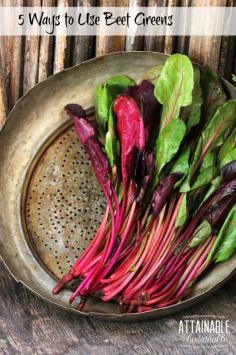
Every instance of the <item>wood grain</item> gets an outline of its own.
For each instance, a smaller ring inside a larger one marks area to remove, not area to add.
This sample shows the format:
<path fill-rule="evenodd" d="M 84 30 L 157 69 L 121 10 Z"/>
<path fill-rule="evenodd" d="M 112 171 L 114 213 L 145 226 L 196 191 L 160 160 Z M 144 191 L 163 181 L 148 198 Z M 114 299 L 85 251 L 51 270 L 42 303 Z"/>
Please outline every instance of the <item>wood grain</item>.
<path fill-rule="evenodd" d="M 220 55 L 218 67 L 219 74 L 223 76 L 230 81 L 232 73 L 232 69 L 234 66 L 234 60 L 236 57 L 236 44 L 235 37 L 232 37 L 228 36 L 226 37 L 222 37 L 221 44 Z M 227 0 L 226 2 L 226 6 L 228 7 L 235 6 L 235 0 Z"/>
<path fill-rule="evenodd" d="M 165 40 L 165 36 L 146 36 L 144 40 L 144 49 L 148 51 L 152 51 L 163 52 L 164 50 Z M 167 0 L 161 0 L 157 1 L 153 0 L 148 0 L 148 6 L 150 7 L 165 6 Z"/>
<path fill-rule="evenodd" d="M 6 94 L 5 87 L 4 73 L 2 64 L 1 55 L 0 56 L 0 131 L 3 126 L 6 120 L 7 116 L 7 98 Z"/>
<path fill-rule="evenodd" d="M 50 75 L 52 74 L 53 49 L 54 38 L 51 36 L 40 36 L 39 53 L 38 74 L 38 82 L 39 82 L 45 79 Z M 47 7 L 54 7 L 56 4 L 56 0 L 42 0 L 42 6 Z"/>
<path fill-rule="evenodd" d="M 175 52 L 176 52 L 177 41 L 177 37 L 175 36 L 167 35 L 169 36 L 165 36 L 164 47 L 164 53 L 168 54 L 172 54 Z M 181 1 L 179 0 L 168 0 L 166 6 L 173 7 L 177 7 L 181 5 Z M 167 30 L 168 32 L 168 27 Z"/>
<path fill-rule="evenodd" d="M 56 73 L 60 71 L 69 66 L 70 51 L 70 47 L 71 39 L 69 36 L 57 36 L 55 39 L 54 57 L 53 68 L 53 73 Z M 73 6 L 73 0 L 57 0 L 57 7 L 63 6 L 66 7 Z"/>
<path fill-rule="evenodd" d="M 234 60 L 236 56 L 236 42 L 234 37 L 222 37 L 221 45 L 219 62 L 218 66 L 218 70 L 219 74 L 229 80 L 231 80 L 231 76 L 233 71 L 234 64 Z"/>
<path fill-rule="evenodd" d="M 218 67 L 220 53 L 221 43 L 221 37 L 217 36 L 209 36 L 211 37 L 203 36 L 205 37 L 191 36 L 189 44 L 189 55 L 191 59 L 200 63 L 200 64 L 204 64 L 209 63 L 207 64 L 211 65 L 216 71 Z M 192 6 L 226 6 L 226 0 L 192 0 Z"/>
<path fill-rule="evenodd" d="M 23 92 L 25 93 L 34 86 L 38 81 L 38 69 L 39 53 L 39 49 L 40 37 L 38 36 L 26 36 L 25 39 L 24 63 L 24 73 L 23 88 Z M 27 6 L 32 7 L 40 7 L 41 5 L 41 0 L 27 0 Z"/>
<path fill-rule="evenodd" d="M 189 47 L 189 43 L 190 37 L 189 36 L 179 36 L 177 39 L 177 52 L 181 53 L 185 53 L 186 55 L 188 52 Z M 180 6 L 183 7 L 190 7 L 192 2 L 192 0 L 181 0 Z M 185 16 L 187 16 L 186 14 Z"/>
<path fill-rule="evenodd" d="M 89 36 L 77 36 L 71 40 L 73 40 L 73 45 L 71 51 L 71 65 L 75 65 L 80 63 L 94 56 L 95 37 Z M 93 7 L 96 6 L 96 0 L 76 0 L 75 2 L 75 6 Z"/>
<path fill-rule="evenodd" d="M 145 43 L 145 50 L 149 50 L 163 52 L 167 54 L 171 54 L 175 52 L 177 44 L 177 37 L 175 36 L 168 35 L 166 36 L 146 36 L 144 41 Z M 148 6 L 153 7 L 164 7 L 162 6 L 173 7 L 180 6 L 182 1 L 178 0 L 161 0 L 157 1 L 153 0 L 149 0 L 148 2 Z"/>
<path fill-rule="evenodd" d="M 144 37 L 142 36 L 136 36 L 135 33 L 131 35 L 133 36 L 126 36 L 125 49 L 127 51 L 136 51 L 143 50 L 144 44 Z M 144 7 L 145 5 L 145 0 L 130 0 L 129 3 L 129 7 Z"/>
<path fill-rule="evenodd" d="M 11 73 L 10 81 L 9 100 L 9 108 L 11 109 L 15 104 L 22 94 L 22 75 L 23 73 L 21 69 L 23 65 L 23 54 L 24 38 L 20 36 L 13 38 L 12 49 Z"/>
<path fill-rule="evenodd" d="M 123 51 L 125 48 L 125 36 L 97 36 L 96 41 L 96 56 L 100 56 L 110 52 Z M 111 7 L 116 6 L 125 7 L 129 5 L 128 0 L 98 0 L 98 6 L 102 6 L 106 7 L 110 6 Z"/>
<path fill-rule="evenodd" d="M 5 83 L 7 96 L 8 96 L 8 107 L 10 110 L 22 94 L 22 76 L 23 56 L 24 38 L 20 36 L 10 37 L 12 36 L 5 36 L 1 38 L 1 47 L 2 63 L 4 70 Z M 1 6 L 23 6 L 24 2 L 23 0 L 1 0 L 0 3 Z"/>
<path fill-rule="evenodd" d="M 9 109 L 11 109 L 16 102 L 22 94 L 22 77 L 23 71 L 22 73 L 23 59 L 23 52 L 24 38 L 19 36 L 15 37 L 9 37 L 5 36 L 2 40 L 3 65 L 4 69 L 5 77 L 6 93 L 7 91 Z"/>
<path fill-rule="evenodd" d="M 221 290 L 200 304 L 180 313 L 154 321 L 135 323 L 117 323 L 94 319 L 81 318 L 56 308 L 39 299 L 21 285 L 17 284 L 1 264 L 0 269 L 0 306 L 1 310 L 0 325 L 0 354 L 7 355 L 19 354 L 26 355 L 82 355 L 86 354 L 91 355 L 170 355 L 227 355 L 235 354 L 236 344 L 236 277 L 232 278 Z M 203 344 L 197 345 L 186 345 L 185 339 L 178 331 L 180 320 L 184 320 L 185 316 L 201 320 L 201 316 L 205 315 L 216 316 L 223 316 L 229 321 L 230 332 L 227 336 L 226 346 L 208 346 Z"/>

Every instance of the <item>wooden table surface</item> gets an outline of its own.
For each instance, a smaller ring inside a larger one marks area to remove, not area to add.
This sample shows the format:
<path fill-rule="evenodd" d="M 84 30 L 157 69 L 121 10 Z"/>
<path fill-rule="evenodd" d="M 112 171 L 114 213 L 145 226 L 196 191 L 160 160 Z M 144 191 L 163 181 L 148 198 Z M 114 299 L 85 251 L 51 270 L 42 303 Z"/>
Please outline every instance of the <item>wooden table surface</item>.
<path fill-rule="evenodd" d="M 223 288 L 198 305 L 175 315 L 157 320 L 139 323 L 121 323 L 109 322 L 92 318 L 82 318 L 66 312 L 46 303 L 35 296 L 24 287 L 16 283 L 2 264 L 0 264 L 0 313 L 0 354 L 19 354 L 28 355 L 35 354 L 98 355 L 123 355 L 136 354 L 140 355 L 153 354 L 179 354 L 188 355 L 195 354 L 199 355 L 204 354 L 210 355 L 221 354 L 236 354 L 236 276 L 231 279 Z M 223 316 L 229 320 L 230 332 L 227 336 L 226 346 L 214 346 L 202 345 L 192 346 L 186 345 L 182 334 L 179 334 L 179 322 L 187 316 L 191 317 L 195 316 L 199 319 L 204 315 Z"/>

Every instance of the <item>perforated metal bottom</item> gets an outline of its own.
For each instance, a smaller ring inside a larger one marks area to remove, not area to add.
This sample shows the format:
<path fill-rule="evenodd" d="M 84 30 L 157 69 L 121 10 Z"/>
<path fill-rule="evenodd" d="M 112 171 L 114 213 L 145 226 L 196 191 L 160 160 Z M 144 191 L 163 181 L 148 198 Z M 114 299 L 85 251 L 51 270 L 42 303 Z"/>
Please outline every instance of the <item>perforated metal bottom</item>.
<path fill-rule="evenodd" d="M 105 207 L 105 203 L 102 192 L 97 182 L 86 153 L 83 147 L 77 139 L 73 128 L 69 128 L 57 137 L 40 159 L 34 171 L 28 191 L 26 206 L 26 212 L 27 226 L 34 250 L 45 267 L 54 275 L 59 279 L 67 272 L 92 238 L 99 224 Z"/>

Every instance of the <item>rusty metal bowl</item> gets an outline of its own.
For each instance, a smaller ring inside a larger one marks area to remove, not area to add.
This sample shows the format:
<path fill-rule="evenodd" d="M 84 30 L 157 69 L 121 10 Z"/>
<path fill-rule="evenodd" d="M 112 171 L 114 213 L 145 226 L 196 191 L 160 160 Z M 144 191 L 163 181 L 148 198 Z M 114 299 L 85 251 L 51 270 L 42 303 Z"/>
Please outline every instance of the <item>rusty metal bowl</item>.
<path fill-rule="evenodd" d="M 6 124 L 0 135 L 0 184 L 1 188 L 0 211 L 0 254 L 5 264 L 17 282 L 20 282 L 40 297 L 66 310 L 85 316 L 94 316 L 121 321 L 150 319 L 168 315 L 186 308 L 198 302 L 221 286 L 236 270 L 236 254 L 227 262 L 215 266 L 197 283 L 192 292 L 183 302 L 161 309 L 139 314 L 121 314 L 118 305 L 113 302 L 105 303 L 94 297 L 90 297 L 83 312 L 76 310 L 76 303 L 69 305 L 68 300 L 73 288 L 73 284 L 55 297 L 51 292 L 58 278 L 66 273 L 91 239 L 102 217 L 105 202 L 92 170 L 84 149 L 76 138 L 72 127 L 63 110 L 64 105 L 71 102 L 78 102 L 86 108 L 91 108 L 94 89 L 95 85 L 114 75 L 127 74 L 135 79 L 140 79 L 141 75 L 151 67 L 162 63 L 167 58 L 163 54 L 148 52 L 121 52 L 93 59 L 55 75 L 40 83 L 31 90 L 19 101 L 10 114 Z M 226 87 L 232 97 L 236 98 L 236 89 L 226 81 Z M 93 116 L 93 109 L 87 113 Z"/>

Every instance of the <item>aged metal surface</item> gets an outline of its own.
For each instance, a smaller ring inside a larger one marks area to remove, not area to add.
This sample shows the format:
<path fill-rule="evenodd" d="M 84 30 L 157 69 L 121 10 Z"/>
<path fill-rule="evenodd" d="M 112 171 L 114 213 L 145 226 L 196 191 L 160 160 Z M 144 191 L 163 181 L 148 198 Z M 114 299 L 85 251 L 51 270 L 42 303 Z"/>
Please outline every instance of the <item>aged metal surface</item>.
<path fill-rule="evenodd" d="M 62 169 L 64 149 L 57 157 L 56 150 L 57 143 L 64 137 L 61 133 L 67 123 L 67 119 L 62 107 L 69 102 L 79 102 L 86 108 L 92 107 L 92 98 L 94 85 L 115 74 L 127 74 L 138 79 L 142 73 L 152 66 L 160 64 L 166 58 L 162 54 L 147 52 L 126 53 L 114 54 L 92 60 L 51 77 L 34 88 L 18 103 L 8 119 L 7 123 L 0 135 L 0 183 L 2 191 L 2 197 L 0 207 L 0 240 L 1 254 L 7 266 L 16 279 L 20 281 L 39 296 L 64 308 L 79 313 L 75 308 L 76 304 L 68 307 L 68 298 L 71 293 L 69 288 L 56 297 L 52 295 L 51 290 L 55 284 L 55 280 L 52 274 L 59 276 L 60 270 L 54 255 L 58 253 L 63 258 L 63 248 L 68 242 L 68 234 L 63 234 L 61 222 L 60 228 L 54 229 L 56 218 L 47 219 L 47 228 L 53 238 L 50 242 L 43 233 L 42 222 L 34 209 L 39 202 L 43 184 L 48 184 L 52 187 L 53 180 L 47 178 L 54 172 L 50 167 L 53 162 Z M 212 270 L 199 282 L 190 298 L 176 305 L 163 309 L 141 314 L 120 315 L 117 305 L 110 303 L 106 304 L 96 299 L 91 298 L 82 314 L 91 314 L 105 318 L 123 320 L 138 320 L 163 316 L 183 309 L 199 301 L 208 294 L 216 289 L 232 275 L 236 268 L 236 255 L 229 262 L 218 265 Z M 43 205 L 38 205 L 37 210 L 46 214 L 45 208 L 55 211 L 54 197 L 63 192 L 63 180 L 57 180 L 63 170 L 57 172 L 56 181 L 60 186 L 53 190 L 56 195 L 51 198 L 44 198 Z M 29 196 L 33 202 L 28 204 L 28 230 L 33 231 L 33 237 L 34 249 L 29 241 L 25 220 L 25 210 L 24 205 L 27 192 L 28 183 L 33 172 L 32 186 L 29 191 Z M 46 160 L 40 162 L 35 171 L 35 164 L 45 151 L 45 146 L 51 146 L 45 154 Z M 61 210 L 66 215 L 72 206 L 69 198 Z M 48 258 L 51 252 L 49 245 L 60 244 L 61 249 L 54 249 L 53 259 Z M 68 144 L 73 146 L 73 138 L 70 134 L 70 143 L 68 135 Z M 79 165 L 75 165 L 75 175 L 79 173 Z M 66 257 L 60 267 L 66 267 Z M 70 164 L 76 161 L 72 154 Z M 79 188 L 76 196 L 81 197 Z M 228 85 L 229 90 L 234 92 L 232 87 Z M 73 259 L 77 254 L 70 253 Z M 78 218 L 77 223 L 81 223 L 82 219 Z M 72 187 L 70 194 L 74 195 Z M 74 229 L 72 234 L 79 231 Z"/>
<path fill-rule="evenodd" d="M 102 192 L 92 171 L 91 165 L 88 159 L 83 147 L 77 139 L 74 130 L 70 127 L 61 133 L 43 154 L 39 161 L 37 166 L 34 171 L 27 194 L 26 211 L 26 218 L 29 235 L 32 245 L 40 260 L 45 266 L 56 278 L 60 278 L 69 271 L 73 264 L 92 238 L 97 229 L 105 207 L 105 204 Z"/>

